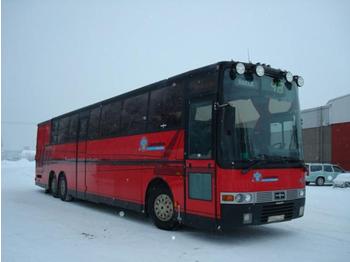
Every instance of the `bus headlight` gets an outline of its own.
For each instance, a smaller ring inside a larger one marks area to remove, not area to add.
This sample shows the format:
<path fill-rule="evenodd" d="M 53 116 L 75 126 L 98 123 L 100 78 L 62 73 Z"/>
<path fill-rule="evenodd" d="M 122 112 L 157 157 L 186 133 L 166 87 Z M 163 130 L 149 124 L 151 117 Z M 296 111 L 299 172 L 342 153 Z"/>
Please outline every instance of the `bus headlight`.
<path fill-rule="evenodd" d="M 261 77 L 262 76 L 263 76 L 265 72 L 264 71 L 264 67 L 261 65 L 257 65 L 255 69 L 257 76 Z"/>
<path fill-rule="evenodd" d="M 293 80 L 293 76 L 291 72 L 287 71 L 285 74 L 285 78 L 287 82 L 291 83 Z"/>
<path fill-rule="evenodd" d="M 252 195 L 248 193 L 243 196 L 245 197 L 244 201 L 249 203 L 250 202 L 252 201 Z"/>
<path fill-rule="evenodd" d="M 252 203 L 254 199 L 253 193 L 221 193 L 221 203 L 224 204 L 243 204 Z"/>
<path fill-rule="evenodd" d="M 241 75 L 242 74 L 246 73 L 245 72 L 245 67 L 243 63 L 239 62 L 237 63 L 235 69 L 236 67 L 236 72 Z"/>

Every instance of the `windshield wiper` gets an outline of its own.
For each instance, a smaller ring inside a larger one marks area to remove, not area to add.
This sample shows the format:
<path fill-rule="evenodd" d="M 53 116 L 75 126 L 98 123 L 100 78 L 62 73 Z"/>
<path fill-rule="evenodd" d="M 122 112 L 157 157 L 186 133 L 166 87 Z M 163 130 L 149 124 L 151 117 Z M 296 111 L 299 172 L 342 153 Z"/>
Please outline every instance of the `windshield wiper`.
<path fill-rule="evenodd" d="M 256 157 L 258 158 L 253 158 L 251 163 L 246 167 L 242 169 L 241 173 L 244 174 L 248 173 L 250 170 L 258 165 L 268 163 L 266 162 L 270 162 L 277 163 L 275 162 L 289 163 L 293 163 L 297 162 L 301 163 L 302 162 L 300 159 L 293 157 L 279 156 L 273 155 L 275 156 L 270 156 L 265 154 L 261 154 Z"/>
<path fill-rule="evenodd" d="M 253 158 L 251 163 L 246 167 L 241 170 L 241 173 L 244 174 L 248 173 L 251 169 L 258 165 L 263 164 L 267 162 L 266 155 L 260 155 L 256 158 Z"/>

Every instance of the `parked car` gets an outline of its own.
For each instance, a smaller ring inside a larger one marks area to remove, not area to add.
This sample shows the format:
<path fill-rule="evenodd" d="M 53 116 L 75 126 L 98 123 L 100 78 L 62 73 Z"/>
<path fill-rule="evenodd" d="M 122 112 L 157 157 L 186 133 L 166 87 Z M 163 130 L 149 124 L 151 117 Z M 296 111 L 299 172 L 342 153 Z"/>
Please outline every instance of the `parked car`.
<path fill-rule="evenodd" d="M 345 173 L 345 170 L 339 166 L 327 163 L 307 163 L 306 166 L 308 170 L 305 180 L 307 186 L 311 183 L 315 183 L 317 186 L 321 186 L 327 184 L 333 184 L 333 180 L 341 173 Z"/>
<path fill-rule="evenodd" d="M 340 174 L 335 178 L 333 182 L 334 182 L 333 185 L 335 187 L 350 187 L 350 173 L 343 173 L 341 174 Z"/>

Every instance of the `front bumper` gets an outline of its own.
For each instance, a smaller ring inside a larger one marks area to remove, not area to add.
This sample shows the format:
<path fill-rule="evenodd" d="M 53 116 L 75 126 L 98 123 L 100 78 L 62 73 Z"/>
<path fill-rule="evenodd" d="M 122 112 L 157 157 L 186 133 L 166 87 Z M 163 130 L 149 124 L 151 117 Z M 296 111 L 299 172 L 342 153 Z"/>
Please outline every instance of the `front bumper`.
<path fill-rule="evenodd" d="M 220 228 L 224 230 L 232 229 L 238 226 L 249 225 L 258 225 L 270 223 L 275 222 L 279 222 L 286 221 L 304 216 L 301 207 L 305 207 L 305 198 L 295 199 L 295 200 L 275 202 L 262 203 L 250 204 L 242 204 L 238 205 L 232 204 L 221 204 L 221 211 Z M 244 217 L 248 218 L 244 222 Z"/>

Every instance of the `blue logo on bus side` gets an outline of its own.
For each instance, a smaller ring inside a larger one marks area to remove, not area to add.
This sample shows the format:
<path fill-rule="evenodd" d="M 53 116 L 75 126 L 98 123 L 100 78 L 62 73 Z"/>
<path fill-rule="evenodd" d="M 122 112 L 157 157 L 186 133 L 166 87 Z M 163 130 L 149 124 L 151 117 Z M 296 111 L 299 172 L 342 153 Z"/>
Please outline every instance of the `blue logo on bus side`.
<path fill-rule="evenodd" d="M 148 141 L 146 137 L 143 137 L 140 141 L 139 147 L 139 151 L 146 151 L 148 145 Z"/>
<path fill-rule="evenodd" d="M 259 172 L 255 172 L 253 175 L 253 177 L 252 181 L 255 182 L 275 182 L 279 181 L 279 178 L 277 177 L 267 177 L 263 178 L 261 173 Z"/>
<path fill-rule="evenodd" d="M 255 172 L 253 175 L 254 179 L 256 182 L 260 182 L 262 177 L 262 174 L 259 172 Z"/>

